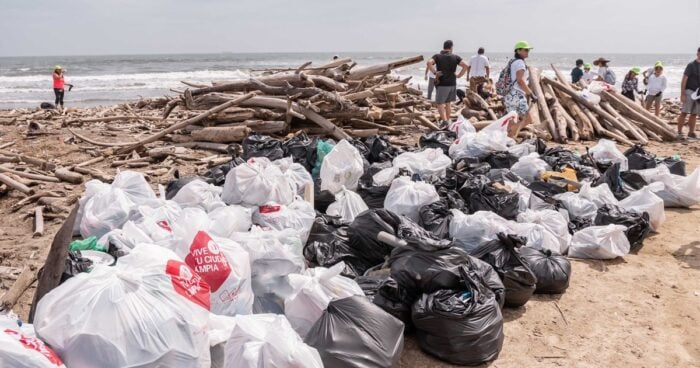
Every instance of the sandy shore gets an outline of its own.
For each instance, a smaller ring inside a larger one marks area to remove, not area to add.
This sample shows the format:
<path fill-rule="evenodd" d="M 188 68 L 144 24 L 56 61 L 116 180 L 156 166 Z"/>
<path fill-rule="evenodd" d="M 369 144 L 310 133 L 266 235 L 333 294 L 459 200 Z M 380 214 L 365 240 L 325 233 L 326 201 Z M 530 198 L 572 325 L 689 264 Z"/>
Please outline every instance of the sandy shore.
<path fill-rule="evenodd" d="M 700 210 L 695 209 L 667 209 L 667 220 L 658 233 L 649 237 L 639 254 L 612 261 L 572 261 L 573 275 L 569 290 L 561 296 L 536 296 L 522 308 L 505 310 L 505 343 L 499 359 L 488 366 L 495 367 L 682 367 L 700 366 L 700 224 Z M 12 191 L 0 197 L 0 215 L 4 219 L 0 225 L 0 295 L 14 282 L 11 271 L 30 263 L 42 265 L 51 241 L 61 223 L 60 219 L 49 221 L 44 237 L 32 238 L 32 218 L 25 216 L 34 207 L 30 206 L 13 213 L 10 208 L 21 198 Z M 76 163 L 92 158 L 83 142 L 75 143 L 68 139 L 72 136 L 65 128 L 54 127 L 49 134 L 27 140 L 25 127 L 0 126 L 0 144 L 17 141 L 9 150 L 46 159 L 54 159 L 69 163 Z M 660 155 L 680 154 L 687 162 L 689 172 L 700 164 L 700 143 L 650 143 L 649 150 Z M 447 367 L 451 366 L 424 355 L 409 336 L 401 362 L 402 367 Z M 26 319 L 34 290 L 33 286 L 24 295 L 14 310 Z M 79 197 L 84 186 L 60 184 L 64 191 L 67 203 Z M 103 139 L 129 138 L 133 132 L 108 132 L 102 128 Z M 116 171 L 107 162 L 94 166 L 112 174 Z M 580 151 L 584 145 L 575 145 Z"/>

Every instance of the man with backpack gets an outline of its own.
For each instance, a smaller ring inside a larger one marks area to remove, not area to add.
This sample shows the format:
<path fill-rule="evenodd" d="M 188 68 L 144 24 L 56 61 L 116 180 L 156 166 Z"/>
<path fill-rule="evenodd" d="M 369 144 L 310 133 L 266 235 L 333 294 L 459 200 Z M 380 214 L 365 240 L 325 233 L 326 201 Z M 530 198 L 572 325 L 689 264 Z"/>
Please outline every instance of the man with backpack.
<path fill-rule="evenodd" d="M 685 69 L 681 84 L 681 95 L 682 111 L 678 118 L 677 125 L 679 139 L 684 140 L 683 128 L 685 124 L 686 117 L 690 115 L 688 122 L 688 138 L 693 139 L 698 139 L 695 130 L 697 116 L 700 112 L 700 48 L 698 48 L 695 60 L 689 63 Z"/>
<path fill-rule="evenodd" d="M 427 67 L 435 76 L 436 100 L 437 106 L 441 121 L 441 125 L 446 126 L 450 123 L 451 117 L 451 104 L 456 98 L 456 93 L 457 79 L 462 77 L 466 72 L 468 67 L 466 63 L 460 56 L 453 54 L 453 43 L 450 39 L 443 43 L 443 49 L 439 54 L 435 54 L 427 63 Z M 458 74 L 455 74 L 458 64 L 462 68 Z"/>
<path fill-rule="evenodd" d="M 615 85 L 616 81 L 616 76 L 614 72 L 607 66 L 610 60 L 600 57 L 593 62 L 594 65 L 599 67 L 598 72 L 598 76 L 596 80 L 603 81 L 611 85 Z"/>

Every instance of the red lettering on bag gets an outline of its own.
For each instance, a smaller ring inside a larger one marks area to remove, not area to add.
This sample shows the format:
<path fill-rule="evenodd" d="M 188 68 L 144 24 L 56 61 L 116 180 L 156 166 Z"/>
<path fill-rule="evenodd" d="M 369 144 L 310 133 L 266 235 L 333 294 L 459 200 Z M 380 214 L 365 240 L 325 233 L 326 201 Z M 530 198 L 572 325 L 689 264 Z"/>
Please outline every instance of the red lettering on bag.
<path fill-rule="evenodd" d="M 196 273 L 186 264 L 175 260 L 169 260 L 166 265 L 166 274 L 170 275 L 173 286 L 175 291 L 192 302 L 199 305 L 210 311 L 210 287 L 202 277 Z"/>
<path fill-rule="evenodd" d="M 172 233 L 172 230 L 168 222 L 169 221 L 163 220 L 157 222 L 157 225 L 166 230 Z"/>
<path fill-rule="evenodd" d="M 271 213 L 280 211 L 281 207 L 282 206 L 276 205 L 262 205 L 264 206 L 259 206 L 259 213 Z"/>
<path fill-rule="evenodd" d="M 25 348 L 36 351 L 41 354 L 51 363 L 57 366 L 62 366 L 63 364 L 59 357 L 54 351 L 44 344 L 44 342 L 36 338 L 26 336 L 17 331 L 9 329 L 5 329 L 4 332 L 8 335 L 13 338 L 25 347 Z"/>
<path fill-rule="evenodd" d="M 219 247 L 205 231 L 199 231 L 194 238 L 189 252 L 185 258 L 185 263 L 189 266 L 209 284 L 212 293 L 218 290 L 231 273 L 231 268 L 228 261 L 221 251 Z"/>

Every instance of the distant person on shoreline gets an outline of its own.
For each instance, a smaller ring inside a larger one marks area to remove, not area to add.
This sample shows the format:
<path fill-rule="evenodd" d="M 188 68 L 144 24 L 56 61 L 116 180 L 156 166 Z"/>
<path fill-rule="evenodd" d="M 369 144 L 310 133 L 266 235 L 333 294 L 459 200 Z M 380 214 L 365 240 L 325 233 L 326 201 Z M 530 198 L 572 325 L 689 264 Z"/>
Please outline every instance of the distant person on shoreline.
<path fill-rule="evenodd" d="M 480 47 L 477 52 L 477 55 L 472 56 L 467 64 L 468 65 L 467 72 L 467 79 L 469 83 L 469 89 L 474 92 L 477 92 L 478 86 L 486 82 L 490 74 L 490 64 L 488 58 L 484 55 L 485 51 L 484 47 Z"/>
<path fill-rule="evenodd" d="M 640 94 L 642 93 L 638 88 L 638 76 L 642 70 L 638 67 L 634 67 L 629 70 L 624 79 L 621 88 L 621 94 L 633 101 L 635 101 L 635 92 Z"/>
<path fill-rule="evenodd" d="M 61 65 L 55 65 L 53 73 L 53 88 L 55 95 L 55 106 L 58 108 L 63 109 L 64 105 L 65 84 L 64 74 Z"/>
<path fill-rule="evenodd" d="M 700 112 L 700 48 L 698 48 L 695 60 L 690 62 L 685 69 L 681 84 L 681 93 L 680 98 L 682 105 L 682 110 L 677 123 L 678 135 L 680 139 L 685 139 L 683 132 L 686 117 L 689 115 L 688 124 L 689 129 L 688 138 L 697 139 L 695 131 L 697 116 Z"/>
<path fill-rule="evenodd" d="M 424 78 L 428 81 L 428 85 L 427 98 L 432 101 L 432 96 L 435 86 L 435 74 L 431 71 L 429 67 L 426 66 L 425 70 L 425 74 Z"/>
<path fill-rule="evenodd" d="M 518 116 L 518 123 L 508 126 L 508 135 L 512 138 L 516 138 L 521 128 L 527 126 L 531 121 L 529 114 L 529 99 L 535 102 L 538 98 L 529 87 L 529 74 L 525 60 L 529 56 L 529 52 L 532 48 L 527 41 L 518 41 L 514 47 L 514 57 L 509 62 L 504 71 L 502 71 L 496 86 L 498 90 L 503 91 L 503 83 L 507 83 L 505 98 L 505 106 L 507 112 L 516 112 Z M 508 78 L 505 82 L 501 78 Z M 505 77 L 507 72 L 509 77 Z"/>
<path fill-rule="evenodd" d="M 616 77 L 614 72 L 609 68 L 608 63 L 611 61 L 602 57 L 601 57 L 593 62 L 594 65 L 599 67 L 596 80 L 603 81 L 611 85 L 615 85 L 616 81 Z"/>
<path fill-rule="evenodd" d="M 460 56 L 453 54 L 453 42 L 447 39 L 443 44 L 443 49 L 439 54 L 435 54 L 427 63 L 428 69 L 435 74 L 436 100 L 437 106 L 441 121 L 441 125 L 446 126 L 451 120 L 451 103 L 455 101 L 456 97 L 456 81 L 466 73 L 468 66 Z M 455 74 L 458 64 L 462 68 L 458 74 Z"/>
<path fill-rule="evenodd" d="M 582 68 L 584 64 L 583 60 L 581 59 L 577 59 L 576 62 L 576 66 L 572 69 L 571 74 L 571 79 L 572 79 L 571 83 L 577 83 L 582 78 L 584 73 L 583 72 Z"/>
<path fill-rule="evenodd" d="M 584 65 L 584 70 L 582 78 L 583 81 L 587 83 L 591 83 L 596 78 L 596 74 L 591 71 L 591 64 L 587 63 L 585 64 Z"/>
<path fill-rule="evenodd" d="M 651 107 L 652 103 L 654 104 L 654 112 L 657 117 L 660 115 L 660 105 L 663 97 L 663 93 L 667 87 L 667 79 L 665 75 L 663 75 L 663 64 L 659 60 L 654 67 L 654 73 L 647 77 L 647 94 L 645 102 L 645 106 L 648 111 Z"/>

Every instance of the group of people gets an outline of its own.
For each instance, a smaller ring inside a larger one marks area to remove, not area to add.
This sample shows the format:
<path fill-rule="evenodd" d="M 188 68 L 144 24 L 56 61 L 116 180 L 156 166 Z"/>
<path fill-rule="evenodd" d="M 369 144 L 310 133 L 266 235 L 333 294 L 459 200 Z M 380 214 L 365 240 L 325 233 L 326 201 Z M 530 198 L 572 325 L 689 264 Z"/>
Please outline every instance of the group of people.
<path fill-rule="evenodd" d="M 432 56 L 426 63 L 425 77 L 428 81 L 428 98 L 431 99 L 434 91 L 441 127 L 446 127 L 451 120 L 451 105 L 458 95 L 457 80 L 467 75 L 469 89 L 485 97 L 494 91 L 503 96 L 507 112 L 516 112 L 519 118 L 517 124 L 511 124 L 509 131 L 510 137 L 516 137 L 520 130 L 531 122 L 529 112 L 531 104 L 540 98 L 529 88 L 529 73 L 526 62 L 532 48 L 527 41 L 518 41 L 514 46 L 514 54 L 494 85 L 490 77 L 490 64 L 483 47 L 467 62 L 453 52 L 453 41 L 446 40 L 441 52 Z M 635 101 L 635 93 L 645 97 L 644 104 L 648 110 L 653 106 L 655 115 L 659 117 L 661 100 L 668 85 L 662 61 L 657 61 L 654 66 L 642 72 L 640 67 L 632 67 L 625 76 L 621 86 L 621 94 Z M 689 138 L 696 139 L 695 127 L 698 113 L 700 115 L 700 47 L 696 59 L 688 64 L 684 72 L 681 85 L 681 95 L 682 111 L 678 119 L 678 138 L 682 140 Z M 598 67 L 597 73 L 591 72 L 591 66 L 579 58 L 571 72 L 571 83 L 579 83 L 584 86 L 594 81 L 600 81 L 613 85 L 617 82 L 615 73 L 609 66 L 610 60 L 601 57 L 593 61 L 593 65 Z M 641 73 L 645 87 L 643 91 L 639 88 L 638 77 Z M 689 132 L 687 137 L 682 133 L 687 117 Z M 462 68 L 457 72 L 458 67 Z"/>

